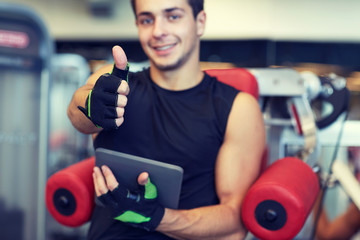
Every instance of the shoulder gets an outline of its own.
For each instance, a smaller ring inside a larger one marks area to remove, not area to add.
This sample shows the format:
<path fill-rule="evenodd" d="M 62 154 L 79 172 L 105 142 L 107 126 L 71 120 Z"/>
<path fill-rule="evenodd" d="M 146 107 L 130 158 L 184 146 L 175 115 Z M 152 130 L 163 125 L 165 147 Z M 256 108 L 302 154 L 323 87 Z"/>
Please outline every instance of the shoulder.
<path fill-rule="evenodd" d="M 248 93 L 244 92 L 239 92 L 236 96 L 234 102 L 235 108 L 236 110 L 236 106 L 238 106 L 242 108 L 240 109 L 249 110 L 253 109 L 256 110 L 260 110 L 260 107 L 258 102 L 256 98 L 252 95 Z"/>
<path fill-rule="evenodd" d="M 206 86 L 208 90 L 209 92 L 210 90 L 216 104 L 223 107 L 225 106 L 222 104 L 224 104 L 230 109 L 233 104 L 234 100 L 240 91 L 231 86 L 220 81 L 215 77 L 209 76 L 209 75 L 205 73 L 204 81 L 208 82 L 207 83 Z"/>
<path fill-rule="evenodd" d="M 234 102 L 232 106 L 231 113 L 230 117 L 238 118 L 242 118 L 244 120 L 243 121 L 250 118 L 259 119 L 262 123 L 263 119 L 261 111 L 260 106 L 256 98 L 250 94 L 245 92 L 241 92 L 236 95 Z"/>
<path fill-rule="evenodd" d="M 240 92 L 236 97 L 233 104 L 230 112 L 227 126 L 226 135 L 230 135 L 238 139 L 250 137 L 254 140 L 254 144 L 258 141 L 259 146 L 264 143 L 265 135 L 265 126 L 262 113 L 258 102 L 256 98 L 250 94 L 244 92 Z"/>

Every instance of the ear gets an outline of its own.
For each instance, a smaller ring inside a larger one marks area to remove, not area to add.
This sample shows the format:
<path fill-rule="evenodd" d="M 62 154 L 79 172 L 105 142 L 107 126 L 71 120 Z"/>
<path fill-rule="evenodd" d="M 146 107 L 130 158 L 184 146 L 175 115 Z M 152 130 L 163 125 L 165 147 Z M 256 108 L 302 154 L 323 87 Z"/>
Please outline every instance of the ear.
<path fill-rule="evenodd" d="M 200 11 L 202 12 L 199 12 L 196 18 L 197 30 L 197 32 L 198 36 L 202 36 L 204 34 L 206 22 L 206 13 L 204 11 Z"/>

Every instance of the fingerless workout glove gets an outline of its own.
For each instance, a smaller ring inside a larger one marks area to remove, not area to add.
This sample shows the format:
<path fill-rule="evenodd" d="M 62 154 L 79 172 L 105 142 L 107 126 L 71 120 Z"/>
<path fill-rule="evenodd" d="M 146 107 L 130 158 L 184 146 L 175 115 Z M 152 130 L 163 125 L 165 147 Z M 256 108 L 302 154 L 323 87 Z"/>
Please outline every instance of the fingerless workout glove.
<path fill-rule="evenodd" d="M 148 182 L 145 186 L 139 185 L 139 191 L 135 192 L 131 192 L 124 187 L 119 185 L 117 188 L 112 191 L 109 191 L 105 194 L 98 197 L 98 201 L 105 206 L 110 207 L 114 219 L 121 221 L 132 226 L 144 229 L 148 231 L 154 231 L 159 224 L 162 219 L 164 215 L 164 207 L 158 203 L 157 198 L 157 189 L 153 182 L 152 184 L 149 177 Z"/>
<path fill-rule="evenodd" d="M 78 107 L 84 114 L 87 117 L 98 127 L 102 127 L 104 129 L 116 129 L 117 127 L 115 120 L 117 117 L 116 107 L 117 105 L 118 95 L 117 90 L 120 85 L 122 80 L 128 81 L 129 64 L 126 66 L 125 70 L 123 70 L 116 68 L 114 63 L 113 71 L 109 74 L 105 74 L 100 77 L 95 84 L 93 88 L 90 92 L 86 100 L 85 104 L 85 108 L 78 106 Z"/>

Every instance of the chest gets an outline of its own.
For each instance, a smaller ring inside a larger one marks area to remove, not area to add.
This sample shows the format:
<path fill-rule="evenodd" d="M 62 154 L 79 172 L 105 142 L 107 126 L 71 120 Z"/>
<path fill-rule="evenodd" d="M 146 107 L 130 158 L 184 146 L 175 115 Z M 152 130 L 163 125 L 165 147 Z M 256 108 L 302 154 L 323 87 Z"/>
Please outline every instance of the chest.
<path fill-rule="evenodd" d="M 202 165 L 204 161 L 215 161 L 218 150 L 223 140 L 223 132 L 224 126 L 220 125 L 216 110 L 213 105 L 213 101 L 211 97 L 205 94 L 201 94 L 186 96 L 172 96 L 157 94 L 151 91 L 146 97 L 142 94 L 136 95 L 129 99 L 129 104 L 126 113 L 124 128 L 133 130 L 126 133 L 132 140 L 133 144 L 140 143 L 147 148 L 151 148 L 151 156 L 166 162 L 177 162 L 181 161 L 181 166 L 188 163 L 192 165 L 197 164 Z"/>

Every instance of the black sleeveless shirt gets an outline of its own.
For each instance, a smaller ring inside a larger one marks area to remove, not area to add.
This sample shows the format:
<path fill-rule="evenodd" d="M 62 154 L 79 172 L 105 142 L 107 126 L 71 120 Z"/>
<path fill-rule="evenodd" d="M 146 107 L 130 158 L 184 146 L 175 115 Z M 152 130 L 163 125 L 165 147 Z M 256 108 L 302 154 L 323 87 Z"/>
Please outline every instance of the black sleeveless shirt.
<path fill-rule="evenodd" d="M 128 97 L 128 103 L 125 109 L 125 122 L 116 130 L 100 132 L 93 143 L 95 148 L 101 147 L 177 165 L 184 169 L 184 173 L 179 205 L 179 209 L 190 209 L 203 206 L 213 205 L 219 203 L 215 189 L 215 164 L 217 155 L 224 138 L 228 117 L 235 97 L 239 91 L 206 74 L 201 82 L 196 86 L 190 89 L 181 91 L 173 91 L 164 89 L 155 84 L 150 77 L 149 68 L 141 72 L 129 74 L 130 93 Z M 94 211 L 88 239 L 171 239 L 157 232 L 151 233 L 127 226 L 119 221 L 112 220 L 104 209 L 97 206 Z"/>

